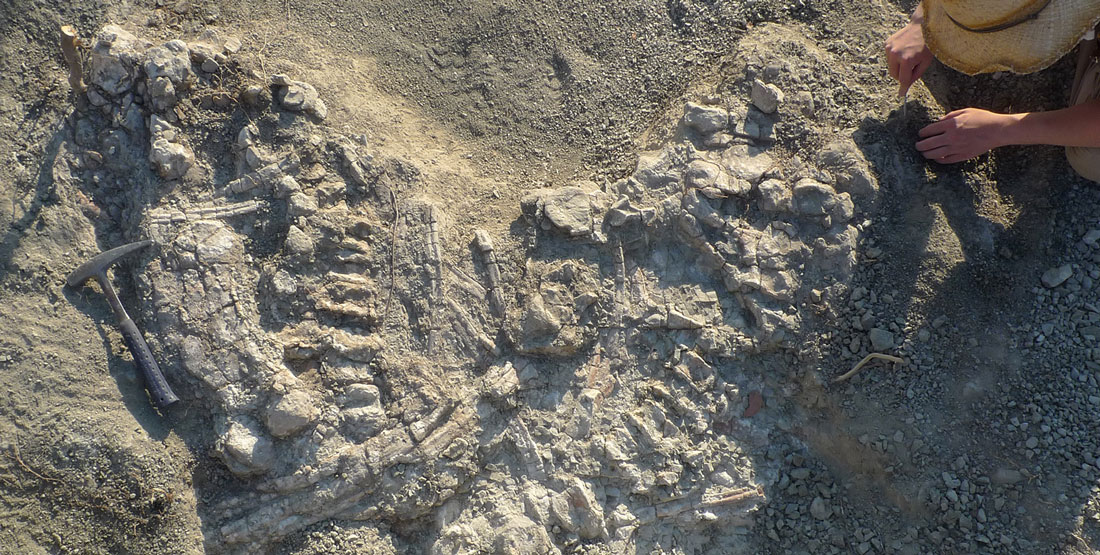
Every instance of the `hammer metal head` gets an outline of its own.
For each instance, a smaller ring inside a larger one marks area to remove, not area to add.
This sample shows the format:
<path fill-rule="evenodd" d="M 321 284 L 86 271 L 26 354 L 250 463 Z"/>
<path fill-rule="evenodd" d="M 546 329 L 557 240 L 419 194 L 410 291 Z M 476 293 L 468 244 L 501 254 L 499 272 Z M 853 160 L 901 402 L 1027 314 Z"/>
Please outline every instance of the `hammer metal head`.
<path fill-rule="evenodd" d="M 70 287 L 76 287 L 88 279 L 102 274 L 112 264 L 124 255 L 152 244 L 153 240 L 144 240 L 120 246 L 101 253 L 79 266 L 67 277 L 66 284 Z"/>

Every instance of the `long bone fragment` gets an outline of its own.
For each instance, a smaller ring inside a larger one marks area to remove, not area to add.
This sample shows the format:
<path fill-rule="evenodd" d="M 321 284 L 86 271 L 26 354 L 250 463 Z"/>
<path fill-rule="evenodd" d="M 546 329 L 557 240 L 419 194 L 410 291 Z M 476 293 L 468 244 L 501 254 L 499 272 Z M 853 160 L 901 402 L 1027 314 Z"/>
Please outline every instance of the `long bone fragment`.
<path fill-rule="evenodd" d="M 182 211 L 170 209 L 156 209 L 149 214 L 148 220 L 151 225 L 166 225 L 192 221 L 215 219 L 223 219 L 256 212 L 264 205 L 256 199 L 222 206 L 205 206 L 186 211 Z"/>
<path fill-rule="evenodd" d="M 272 186 L 282 176 L 297 170 L 299 166 L 299 159 L 295 154 L 251 172 L 231 181 L 221 188 L 215 190 L 213 194 L 214 198 L 245 192 L 251 190 L 262 185 Z"/>
<path fill-rule="evenodd" d="M 490 309 L 494 315 L 499 317 L 503 316 L 505 307 L 501 287 L 501 280 L 499 268 L 495 256 L 495 250 L 491 238 L 485 230 L 475 230 L 474 235 L 474 242 L 475 246 L 482 256 L 486 269 L 489 285 L 489 295 Z"/>

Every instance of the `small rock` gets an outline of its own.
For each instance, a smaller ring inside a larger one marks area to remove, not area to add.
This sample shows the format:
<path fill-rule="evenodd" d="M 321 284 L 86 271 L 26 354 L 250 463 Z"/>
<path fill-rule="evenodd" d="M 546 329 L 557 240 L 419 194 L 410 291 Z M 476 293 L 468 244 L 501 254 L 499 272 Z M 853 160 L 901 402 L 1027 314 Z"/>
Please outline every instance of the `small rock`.
<path fill-rule="evenodd" d="M 822 497 L 815 497 L 810 506 L 810 513 L 816 520 L 826 520 L 832 516 L 832 510 Z"/>
<path fill-rule="evenodd" d="M 804 178 L 797 182 L 793 189 L 792 207 L 796 213 L 814 216 L 822 216 L 828 214 L 838 201 L 835 190 L 828 185 L 809 178 Z"/>
<path fill-rule="evenodd" d="M 873 328 L 867 333 L 871 343 L 873 351 L 880 352 L 886 351 L 891 349 L 895 346 L 893 333 L 879 328 Z"/>
<path fill-rule="evenodd" d="M 769 212 L 787 211 L 790 207 L 791 199 L 791 189 L 787 184 L 779 180 L 773 179 L 769 179 L 762 182 L 758 187 L 760 195 L 759 205 L 761 210 Z"/>
<path fill-rule="evenodd" d="M 268 90 L 264 87 L 257 85 L 249 85 L 241 94 L 241 100 L 247 105 L 253 107 L 259 107 L 264 104 L 270 102 L 270 96 Z"/>
<path fill-rule="evenodd" d="M 718 107 L 706 106 L 689 102 L 686 106 L 683 121 L 685 125 L 705 135 L 709 135 L 727 128 L 729 121 L 729 113 L 724 109 Z"/>
<path fill-rule="evenodd" d="M 344 395 L 344 398 L 347 404 L 372 405 L 377 404 L 379 400 L 380 394 L 378 387 L 370 384 L 353 384 L 348 386 Z"/>
<path fill-rule="evenodd" d="M 293 434 L 303 429 L 319 417 L 320 413 L 316 402 L 309 393 L 299 390 L 289 392 L 269 407 L 265 416 L 265 421 L 268 428 L 275 437 L 285 437 Z"/>
<path fill-rule="evenodd" d="M 130 90 L 133 83 L 140 50 L 148 46 L 128 32 L 115 25 L 106 25 L 97 33 L 95 42 L 89 54 L 89 82 L 98 86 L 110 96 L 119 96 Z"/>
<path fill-rule="evenodd" d="M 525 212 L 531 220 L 538 223 L 545 229 L 555 229 L 571 237 L 587 236 L 593 234 L 593 196 L 580 187 L 571 186 L 552 190 L 533 193 L 524 198 L 521 203 Z"/>
<path fill-rule="evenodd" d="M 301 185 L 291 176 L 283 176 L 276 182 L 274 194 L 276 198 L 286 198 L 297 193 L 301 193 Z"/>
<path fill-rule="evenodd" d="M 1004 468 L 1002 468 L 995 471 L 991 477 L 991 480 L 995 483 L 1003 485 L 1010 485 L 1015 484 L 1023 480 L 1023 475 L 1019 470 Z"/>
<path fill-rule="evenodd" d="M 803 116 L 812 117 L 815 111 L 815 105 L 812 93 L 808 91 L 799 91 L 795 96 L 793 102 Z"/>
<path fill-rule="evenodd" d="M 297 226 L 292 225 L 288 230 L 284 245 L 287 251 L 292 254 L 306 255 L 311 254 L 314 250 L 314 244 L 311 238 L 302 230 Z"/>
<path fill-rule="evenodd" d="M 1027 439 L 1025 443 L 1026 448 L 1031 449 L 1035 449 L 1038 445 L 1039 441 L 1036 437 L 1032 436 Z"/>
<path fill-rule="evenodd" d="M 309 113 L 320 119 L 325 119 L 327 115 L 327 108 L 314 87 L 307 83 L 291 80 L 284 74 L 278 74 L 272 77 L 272 83 L 279 86 L 276 93 L 276 98 L 282 106 L 292 111 Z"/>
<path fill-rule="evenodd" d="M 298 192 L 290 195 L 287 210 L 288 214 L 292 216 L 306 216 L 311 215 L 317 211 L 318 206 L 316 199 L 306 193 Z"/>
<path fill-rule="evenodd" d="M 234 54 L 238 52 L 241 48 L 242 44 L 241 40 L 235 37 L 229 37 L 224 44 L 224 50 L 230 54 Z"/>
<path fill-rule="evenodd" d="M 182 178 L 191 168 L 195 161 L 194 155 L 189 147 L 160 138 L 154 141 L 150 150 L 149 158 L 158 173 L 162 178 L 170 180 Z"/>
<path fill-rule="evenodd" d="M 522 331 L 525 338 L 530 339 L 557 335 L 562 326 L 560 320 L 547 309 L 541 295 L 536 294 L 530 299 L 524 319 Z"/>
<path fill-rule="evenodd" d="M 150 84 L 151 101 L 154 109 L 161 111 L 169 109 L 177 102 L 176 91 L 184 90 L 189 86 L 192 75 L 190 54 L 185 43 L 178 40 L 168 41 L 164 45 L 149 49 L 144 55 L 143 66 L 147 80 Z"/>
<path fill-rule="evenodd" d="M 207 73 L 215 73 L 219 71 L 220 67 L 218 63 L 212 58 L 208 58 L 202 62 L 201 67 L 202 70 Z"/>
<path fill-rule="evenodd" d="M 733 176 L 753 184 L 758 183 L 764 174 L 775 167 L 775 161 L 764 149 L 742 144 L 735 144 L 726 149 L 722 155 L 722 163 L 727 171 Z"/>
<path fill-rule="evenodd" d="M 690 186 L 697 188 L 701 188 L 713 186 L 718 180 L 721 170 L 718 165 L 713 163 L 702 160 L 695 160 L 690 163 L 684 174 L 684 178 Z"/>
<path fill-rule="evenodd" d="M 245 477 L 262 473 L 269 469 L 274 462 L 275 454 L 271 440 L 259 434 L 258 423 L 246 417 L 240 417 L 229 423 L 226 430 L 220 436 L 216 446 L 221 457 L 231 472 L 240 477 Z"/>
<path fill-rule="evenodd" d="M 775 113 L 782 102 L 784 98 L 784 94 L 779 88 L 772 84 L 765 84 L 762 80 L 756 79 L 753 84 L 751 94 L 751 103 L 762 112 L 768 114 Z"/>
<path fill-rule="evenodd" d="M 1072 276 L 1073 272 L 1071 265 L 1067 264 L 1062 266 L 1050 269 L 1043 274 L 1041 278 L 1042 284 L 1047 288 L 1053 288 L 1059 286 Z"/>
<path fill-rule="evenodd" d="M 566 530 L 577 533 L 582 539 L 596 539 L 606 534 L 602 505 L 598 502 L 592 489 L 589 485 L 578 478 L 573 478 L 567 490 L 554 496 L 551 501 L 550 511 L 557 522 Z"/>
<path fill-rule="evenodd" d="M 689 317 L 675 310 L 669 310 L 666 325 L 669 329 L 681 329 L 685 330 L 690 329 L 699 329 L 704 327 L 705 323 Z"/>

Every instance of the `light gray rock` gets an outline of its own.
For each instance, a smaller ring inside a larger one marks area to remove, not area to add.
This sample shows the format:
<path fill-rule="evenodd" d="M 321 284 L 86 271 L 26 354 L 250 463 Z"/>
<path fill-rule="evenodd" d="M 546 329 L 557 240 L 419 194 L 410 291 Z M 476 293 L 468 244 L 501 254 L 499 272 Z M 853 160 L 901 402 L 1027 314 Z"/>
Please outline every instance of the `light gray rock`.
<path fill-rule="evenodd" d="M 712 228 L 721 228 L 724 224 L 724 220 L 721 213 L 705 198 L 701 196 L 697 190 L 690 190 L 682 196 L 681 206 L 698 221 Z"/>
<path fill-rule="evenodd" d="M 271 440 L 263 436 L 259 431 L 259 424 L 247 416 L 239 416 L 227 423 L 215 446 L 224 463 L 236 476 L 245 477 L 263 473 L 270 469 L 275 459 L 274 449 Z"/>
<path fill-rule="evenodd" d="M 768 212 L 778 212 L 790 210 L 791 198 L 791 190 L 789 186 L 782 181 L 775 179 L 769 179 L 760 183 L 758 187 L 760 195 L 759 206 L 761 210 Z"/>
<path fill-rule="evenodd" d="M 593 200 L 591 195 L 579 187 L 571 186 L 530 194 L 522 200 L 524 212 L 534 221 L 540 224 L 543 229 L 552 229 L 571 237 L 587 236 L 593 234 Z"/>
<path fill-rule="evenodd" d="M 607 535 L 604 519 L 602 506 L 596 499 L 591 486 L 578 478 L 573 477 L 570 481 L 566 491 L 553 496 L 551 500 L 550 510 L 556 521 L 565 529 L 577 533 L 582 539 L 596 539 Z"/>
<path fill-rule="evenodd" d="M 195 158 L 191 149 L 179 143 L 171 142 L 163 138 L 159 138 L 153 141 L 150 151 L 149 158 L 157 172 L 164 179 L 172 180 L 182 178 L 194 166 Z"/>
<path fill-rule="evenodd" d="M 274 194 L 276 198 L 287 198 L 297 193 L 301 193 L 302 191 L 300 184 L 291 176 L 285 175 L 276 182 L 274 190 Z"/>
<path fill-rule="evenodd" d="M 312 196 L 302 192 L 297 192 L 290 195 L 287 211 L 290 216 L 308 216 L 314 214 L 318 209 L 318 205 L 316 199 Z"/>
<path fill-rule="evenodd" d="M 683 121 L 685 125 L 705 135 L 707 135 L 727 129 L 729 121 L 729 113 L 723 108 L 711 106 L 705 106 L 689 102 L 686 106 Z"/>
<path fill-rule="evenodd" d="M 768 114 L 775 113 L 784 99 L 784 94 L 778 87 L 772 84 L 767 84 L 757 78 L 753 84 L 750 97 L 753 105 L 762 112 Z"/>
<path fill-rule="evenodd" d="M 811 503 L 810 508 L 810 513 L 815 519 L 824 521 L 829 519 L 833 513 L 832 509 L 822 497 L 815 497 Z"/>
<path fill-rule="evenodd" d="M 845 138 L 833 142 L 825 146 L 817 156 L 817 162 L 820 167 L 827 170 L 835 176 L 836 183 L 835 187 L 837 191 L 850 193 L 854 197 L 861 201 L 874 199 L 878 192 L 879 186 L 859 148 L 851 139 Z"/>
<path fill-rule="evenodd" d="M 705 323 L 703 322 L 685 315 L 675 310 L 669 310 L 666 325 L 669 329 L 699 329 L 705 327 Z"/>
<path fill-rule="evenodd" d="M 699 188 L 714 186 L 722 172 L 720 168 L 717 164 L 703 160 L 694 160 L 689 164 L 687 169 L 684 173 L 684 177 L 689 186 Z"/>
<path fill-rule="evenodd" d="M 1023 474 L 1018 470 L 1009 468 L 999 468 L 990 477 L 993 483 L 1001 485 L 1010 485 L 1015 484 L 1023 480 L 1024 478 Z"/>
<path fill-rule="evenodd" d="M 249 85 L 241 92 L 241 99 L 244 104 L 253 107 L 260 107 L 265 104 L 269 103 L 271 99 L 270 94 L 267 88 L 257 85 Z"/>
<path fill-rule="evenodd" d="M 795 184 L 792 193 L 792 205 L 793 211 L 799 214 L 814 216 L 825 216 L 831 211 L 838 201 L 835 190 L 828 185 L 809 178 L 803 178 Z"/>
<path fill-rule="evenodd" d="M 722 158 L 722 166 L 733 176 L 745 180 L 752 184 L 757 184 L 766 172 L 775 169 L 776 165 L 774 160 L 763 148 L 741 144 L 735 144 L 723 151 Z"/>
<path fill-rule="evenodd" d="M 868 336 L 871 342 L 872 350 L 879 352 L 890 350 L 895 346 L 893 333 L 880 328 L 873 328 L 868 332 Z"/>
<path fill-rule="evenodd" d="M 556 551 L 547 533 L 546 528 L 538 525 L 526 516 L 517 514 L 509 514 L 503 524 L 494 527 L 497 535 L 493 540 L 494 553 L 524 555 L 539 555 L 548 554 Z"/>
<path fill-rule="evenodd" d="M 194 78 L 191 68 L 191 61 L 187 45 L 182 41 L 174 40 L 168 42 L 161 46 L 151 48 L 145 52 L 142 65 L 145 72 L 153 107 L 156 111 L 164 111 L 174 106 L 178 100 L 176 93 L 187 90 Z"/>
<path fill-rule="evenodd" d="M 308 113 L 320 119 L 325 119 L 327 115 L 327 107 L 320 97 L 316 89 L 308 83 L 292 80 L 282 73 L 272 76 L 272 83 L 278 87 L 275 97 L 283 107 L 291 111 Z"/>
<path fill-rule="evenodd" d="M 305 255 L 311 254 L 314 250 L 314 244 L 312 240 L 302 229 L 293 224 L 288 230 L 284 245 L 287 251 L 292 254 Z"/>
<path fill-rule="evenodd" d="M 851 198 L 850 193 L 839 193 L 835 198 L 835 202 L 829 211 L 832 223 L 847 223 L 854 217 L 855 211 L 854 203 Z"/>
<path fill-rule="evenodd" d="M 1073 275 L 1073 271 L 1071 265 L 1067 264 L 1065 265 L 1047 270 L 1041 277 L 1041 282 L 1044 287 L 1049 288 L 1053 288 L 1062 284 Z"/>
<path fill-rule="evenodd" d="M 531 297 L 524 317 L 522 331 L 525 339 L 542 338 L 555 335 L 561 330 L 562 324 L 546 307 L 541 295 L 536 294 Z"/>
<path fill-rule="evenodd" d="M 265 422 L 274 437 L 286 437 L 300 431 L 315 421 L 320 415 L 316 400 L 307 392 L 300 390 L 296 390 L 288 393 L 269 406 L 265 416 Z"/>
<path fill-rule="evenodd" d="M 791 302 L 793 299 L 800 285 L 800 281 L 795 273 L 790 271 L 771 269 L 761 269 L 759 275 L 759 288 L 762 293 L 773 299 L 783 302 Z"/>
<path fill-rule="evenodd" d="M 109 95 L 118 96 L 130 90 L 133 84 L 135 72 L 141 53 L 148 47 L 148 43 L 138 40 L 134 35 L 115 25 L 106 25 L 98 32 L 89 56 L 89 81 L 100 88 Z"/>

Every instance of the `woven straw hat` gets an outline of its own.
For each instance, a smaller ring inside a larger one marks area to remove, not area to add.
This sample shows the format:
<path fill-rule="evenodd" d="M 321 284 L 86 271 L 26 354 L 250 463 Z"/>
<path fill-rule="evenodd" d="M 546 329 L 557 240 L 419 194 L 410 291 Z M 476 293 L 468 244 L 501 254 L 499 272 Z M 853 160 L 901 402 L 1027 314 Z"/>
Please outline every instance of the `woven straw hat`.
<path fill-rule="evenodd" d="M 925 16 L 923 30 L 926 44 L 940 61 L 953 68 L 968 74 L 1008 70 L 1018 73 L 1028 73 L 1048 67 L 1072 49 L 1086 33 L 1100 21 L 1100 0 L 923 0 Z"/>

